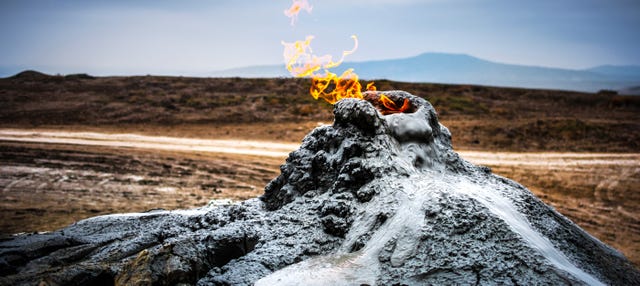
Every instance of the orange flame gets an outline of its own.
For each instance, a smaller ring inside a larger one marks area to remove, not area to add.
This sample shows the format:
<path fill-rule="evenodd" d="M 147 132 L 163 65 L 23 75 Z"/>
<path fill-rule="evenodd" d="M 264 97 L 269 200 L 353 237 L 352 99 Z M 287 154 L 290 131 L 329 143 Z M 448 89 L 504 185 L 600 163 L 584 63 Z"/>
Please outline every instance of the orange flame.
<path fill-rule="evenodd" d="M 398 107 L 396 103 L 385 95 L 381 93 L 379 100 L 381 102 L 385 109 L 381 110 L 381 111 L 384 115 L 396 113 L 402 113 L 410 110 L 411 106 L 410 102 L 406 97 L 404 100 L 402 106 Z"/>
<path fill-rule="evenodd" d="M 286 10 L 284 10 L 284 14 L 288 17 L 291 18 L 291 25 L 293 26 L 297 20 L 299 12 L 303 9 L 307 11 L 307 12 L 311 14 L 312 8 L 306 0 L 293 0 L 293 2 L 290 8 Z"/>
<path fill-rule="evenodd" d="M 378 89 L 374 86 L 374 82 L 369 82 L 366 87 L 367 91 L 375 91 Z"/>
<path fill-rule="evenodd" d="M 341 57 L 338 61 L 334 61 L 331 55 L 318 56 L 314 55 L 310 46 L 314 36 L 309 36 L 303 41 L 297 41 L 293 43 L 281 42 L 285 47 L 284 54 L 287 70 L 293 75 L 297 77 L 312 76 L 312 85 L 310 91 L 311 95 L 316 99 L 321 98 L 332 104 L 344 98 L 358 98 L 362 99 L 361 86 L 359 82 L 358 77 L 353 71 L 353 69 L 349 69 L 339 76 L 336 74 L 328 71 L 328 69 L 337 67 L 344 61 L 345 57 L 355 52 L 358 46 L 358 38 L 354 35 L 350 37 L 354 40 L 354 47 L 350 50 L 343 51 Z M 324 74 L 319 74 L 319 70 L 324 70 Z M 371 82 L 368 87 L 372 86 Z"/>
<path fill-rule="evenodd" d="M 353 69 L 349 69 L 339 76 L 336 74 L 327 71 L 325 76 L 321 77 L 313 77 L 310 92 L 312 96 L 316 99 L 322 98 L 331 104 L 334 104 L 338 101 L 344 98 L 355 98 L 362 99 L 361 86 L 357 74 L 353 73 Z"/>
<path fill-rule="evenodd" d="M 353 49 L 347 51 L 343 51 L 342 56 L 339 61 L 334 61 L 332 55 L 317 56 L 312 54 L 311 43 L 315 36 L 307 36 L 304 41 L 297 41 L 293 43 L 282 42 L 285 48 L 284 51 L 284 56 L 287 70 L 294 76 L 299 77 L 314 76 L 316 72 L 322 69 L 329 69 L 339 66 L 344 60 L 346 56 L 352 54 L 357 49 L 358 45 L 357 37 L 354 35 L 350 37 L 355 40 Z"/>
<path fill-rule="evenodd" d="M 343 51 L 341 57 L 338 61 L 334 61 L 331 55 L 318 56 L 314 55 L 311 46 L 311 41 L 315 38 L 308 35 L 304 41 L 297 41 L 292 43 L 282 42 L 284 46 L 284 57 L 287 70 L 295 77 L 312 77 L 312 82 L 310 92 L 315 99 L 321 98 L 333 105 L 340 100 L 346 98 L 351 98 L 364 99 L 362 88 L 357 75 L 351 68 L 347 70 L 339 76 L 327 70 L 337 67 L 344 61 L 345 57 L 355 52 L 358 47 L 358 38 L 353 34 L 351 37 L 354 41 L 354 47 L 350 50 Z M 406 98 L 400 107 L 395 102 L 383 94 L 381 94 L 377 97 L 376 105 L 383 114 L 388 114 L 408 111 L 411 107 L 410 103 Z M 301 9 L 311 12 L 311 7 L 306 0 L 293 0 L 292 6 L 283 13 L 291 18 L 291 24 L 293 25 Z M 376 91 L 375 83 L 371 82 L 365 87 L 369 91 Z M 325 73 L 319 73 L 322 69 Z"/>

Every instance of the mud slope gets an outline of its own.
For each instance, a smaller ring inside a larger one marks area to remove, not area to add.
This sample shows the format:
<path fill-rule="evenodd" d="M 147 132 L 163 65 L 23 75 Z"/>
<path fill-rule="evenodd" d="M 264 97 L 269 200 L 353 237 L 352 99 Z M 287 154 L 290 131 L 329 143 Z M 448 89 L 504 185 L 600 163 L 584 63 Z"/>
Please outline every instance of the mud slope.
<path fill-rule="evenodd" d="M 63 284 L 168 284 L 187 283 L 205 285 L 293 285 L 412 284 L 554 284 L 597 285 L 609 284 L 632 285 L 640 283 L 640 274 L 623 255 L 594 238 L 541 201 L 519 184 L 491 173 L 488 168 L 476 166 L 460 158 L 451 147 L 451 134 L 438 121 L 434 110 L 428 102 L 403 92 L 385 92 L 394 101 L 410 100 L 413 112 L 383 116 L 367 101 L 351 99 L 340 101 L 335 108 L 334 125 L 317 128 L 306 137 L 299 149 L 290 154 L 278 177 L 267 185 L 263 197 L 229 205 L 212 205 L 199 209 L 169 212 L 165 211 L 105 216 L 88 219 L 53 233 L 20 236 L 0 242 L 2 284 L 40 283 Z"/>

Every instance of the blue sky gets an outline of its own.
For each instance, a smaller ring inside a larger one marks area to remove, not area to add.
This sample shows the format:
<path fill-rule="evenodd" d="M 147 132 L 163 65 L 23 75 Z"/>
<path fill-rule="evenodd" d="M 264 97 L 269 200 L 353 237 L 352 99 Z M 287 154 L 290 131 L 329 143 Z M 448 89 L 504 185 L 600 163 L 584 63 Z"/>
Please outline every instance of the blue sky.
<path fill-rule="evenodd" d="M 351 34 L 359 37 L 359 50 L 346 60 L 355 61 L 409 57 L 425 52 L 463 53 L 489 60 L 507 63 L 580 69 L 604 64 L 627 65 L 640 65 L 640 0 L 548 0 L 526 1 L 504 0 L 350 0 L 308 0 L 313 7 L 312 13 L 301 12 L 297 25 L 292 27 L 283 12 L 292 2 L 283 0 L 207 1 L 201 0 L 167 1 L 160 0 L 124 1 L 66 1 L 2 0 L 0 4 L 0 67 L 12 69 L 32 68 L 51 73 L 74 73 L 85 72 L 98 75 L 159 74 L 205 75 L 210 71 L 250 65 L 282 63 L 282 41 L 302 40 L 308 34 L 316 35 L 312 45 L 315 53 L 339 55 L 341 51 L 352 47 Z"/>

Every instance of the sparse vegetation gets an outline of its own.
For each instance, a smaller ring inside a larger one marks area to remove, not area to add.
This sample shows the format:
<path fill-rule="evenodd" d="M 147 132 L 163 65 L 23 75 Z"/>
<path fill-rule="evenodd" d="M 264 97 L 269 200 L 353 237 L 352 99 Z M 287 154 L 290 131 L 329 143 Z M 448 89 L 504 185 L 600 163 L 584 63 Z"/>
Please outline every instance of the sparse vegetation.
<path fill-rule="evenodd" d="M 149 76 L 130 77 L 50 76 L 29 70 L 11 78 L 0 79 L 0 128 L 30 128 L 117 133 L 123 132 L 176 137 L 242 139 L 297 142 L 320 122 L 332 121 L 332 106 L 309 96 L 309 80 L 278 78 L 270 79 L 157 77 Z M 151 151 L 131 149 L 92 147 L 55 144 L 21 143 L 2 141 L 0 156 L 5 166 L 25 166 L 5 174 L 5 186 L 20 177 L 21 183 L 5 189 L 4 209 L 6 220 L 5 230 L 43 230 L 62 226 L 79 219 L 98 214 L 128 211 L 141 211 L 151 208 L 184 208 L 200 206 L 210 198 L 227 197 L 245 198 L 260 195 L 263 186 L 277 173 L 282 160 L 245 156 L 229 157 L 225 155 Z M 439 113 L 440 121 L 452 131 L 455 149 L 521 151 L 638 152 L 640 147 L 640 97 L 603 93 L 599 94 L 462 85 L 422 84 L 375 80 L 379 90 L 404 90 L 429 100 Z M 495 173 L 515 179 L 528 187 L 542 199 L 604 241 L 623 251 L 635 264 L 639 266 L 637 192 L 640 179 L 637 164 L 616 166 L 617 160 L 604 164 L 549 167 L 542 162 L 534 164 L 491 165 Z M 603 159 L 616 156 L 626 158 L 627 154 L 607 154 Z M 33 175 L 19 173 L 32 171 L 28 168 L 36 168 Z M 47 172 L 37 170 L 43 165 Z"/>
<path fill-rule="evenodd" d="M 330 122 L 332 118 L 332 106 L 322 101 L 315 101 L 308 93 L 310 85 L 307 79 L 274 78 L 268 79 L 164 77 L 154 76 L 120 77 L 94 77 L 84 74 L 61 76 L 51 76 L 33 71 L 26 71 L 12 77 L 0 80 L 0 126 L 9 127 L 40 126 L 81 128 L 98 126 L 119 129 L 135 130 L 139 128 L 165 130 L 177 125 L 189 125 L 192 131 L 199 127 L 203 129 L 222 128 L 226 135 L 233 132 L 233 125 L 248 125 L 259 123 L 261 131 L 235 135 L 268 140 L 299 141 L 308 130 L 297 132 L 290 130 L 290 122 L 308 122 L 300 126 L 315 126 L 311 122 Z M 454 134 L 455 148 L 474 149 L 524 151 L 563 151 L 640 152 L 640 97 L 619 95 L 611 93 L 588 94 L 575 92 L 491 87 L 466 85 L 422 84 L 375 80 L 378 90 L 404 90 L 429 100 L 439 113 L 440 119 Z M 222 134 L 207 132 L 213 136 Z"/>

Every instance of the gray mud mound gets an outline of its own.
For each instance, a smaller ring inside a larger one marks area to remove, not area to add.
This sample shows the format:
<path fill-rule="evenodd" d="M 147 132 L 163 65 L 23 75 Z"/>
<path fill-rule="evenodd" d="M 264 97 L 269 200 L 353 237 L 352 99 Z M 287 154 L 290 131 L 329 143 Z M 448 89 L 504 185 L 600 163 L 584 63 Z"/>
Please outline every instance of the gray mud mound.
<path fill-rule="evenodd" d="M 475 166 L 460 158 L 452 149 L 450 132 L 439 123 L 434 109 L 428 102 L 401 91 L 384 92 L 396 105 L 411 105 L 405 113 L 390 113 L 378 99 L 381 93 L 366 93 L 366 100 L 346 99 L 335 104 L 335 124 L 317 128 L 309 134 L 281 167 L 281 175 L 268 184 L 262 197 L 234 204 L 212 205 L 196 210 L 114 215 L 91 218 L 52 233 L 16 236 L 0 242 L 0 284 L 63 285 L 172 285 L 177 284 L 220 285 L 426 285 L 430 284 L 531 285 L 640 285 L 640 272 L 621 254 L 600 242 L 535 197 L 520 184 L 492 174 L 488 168 Z"/>

